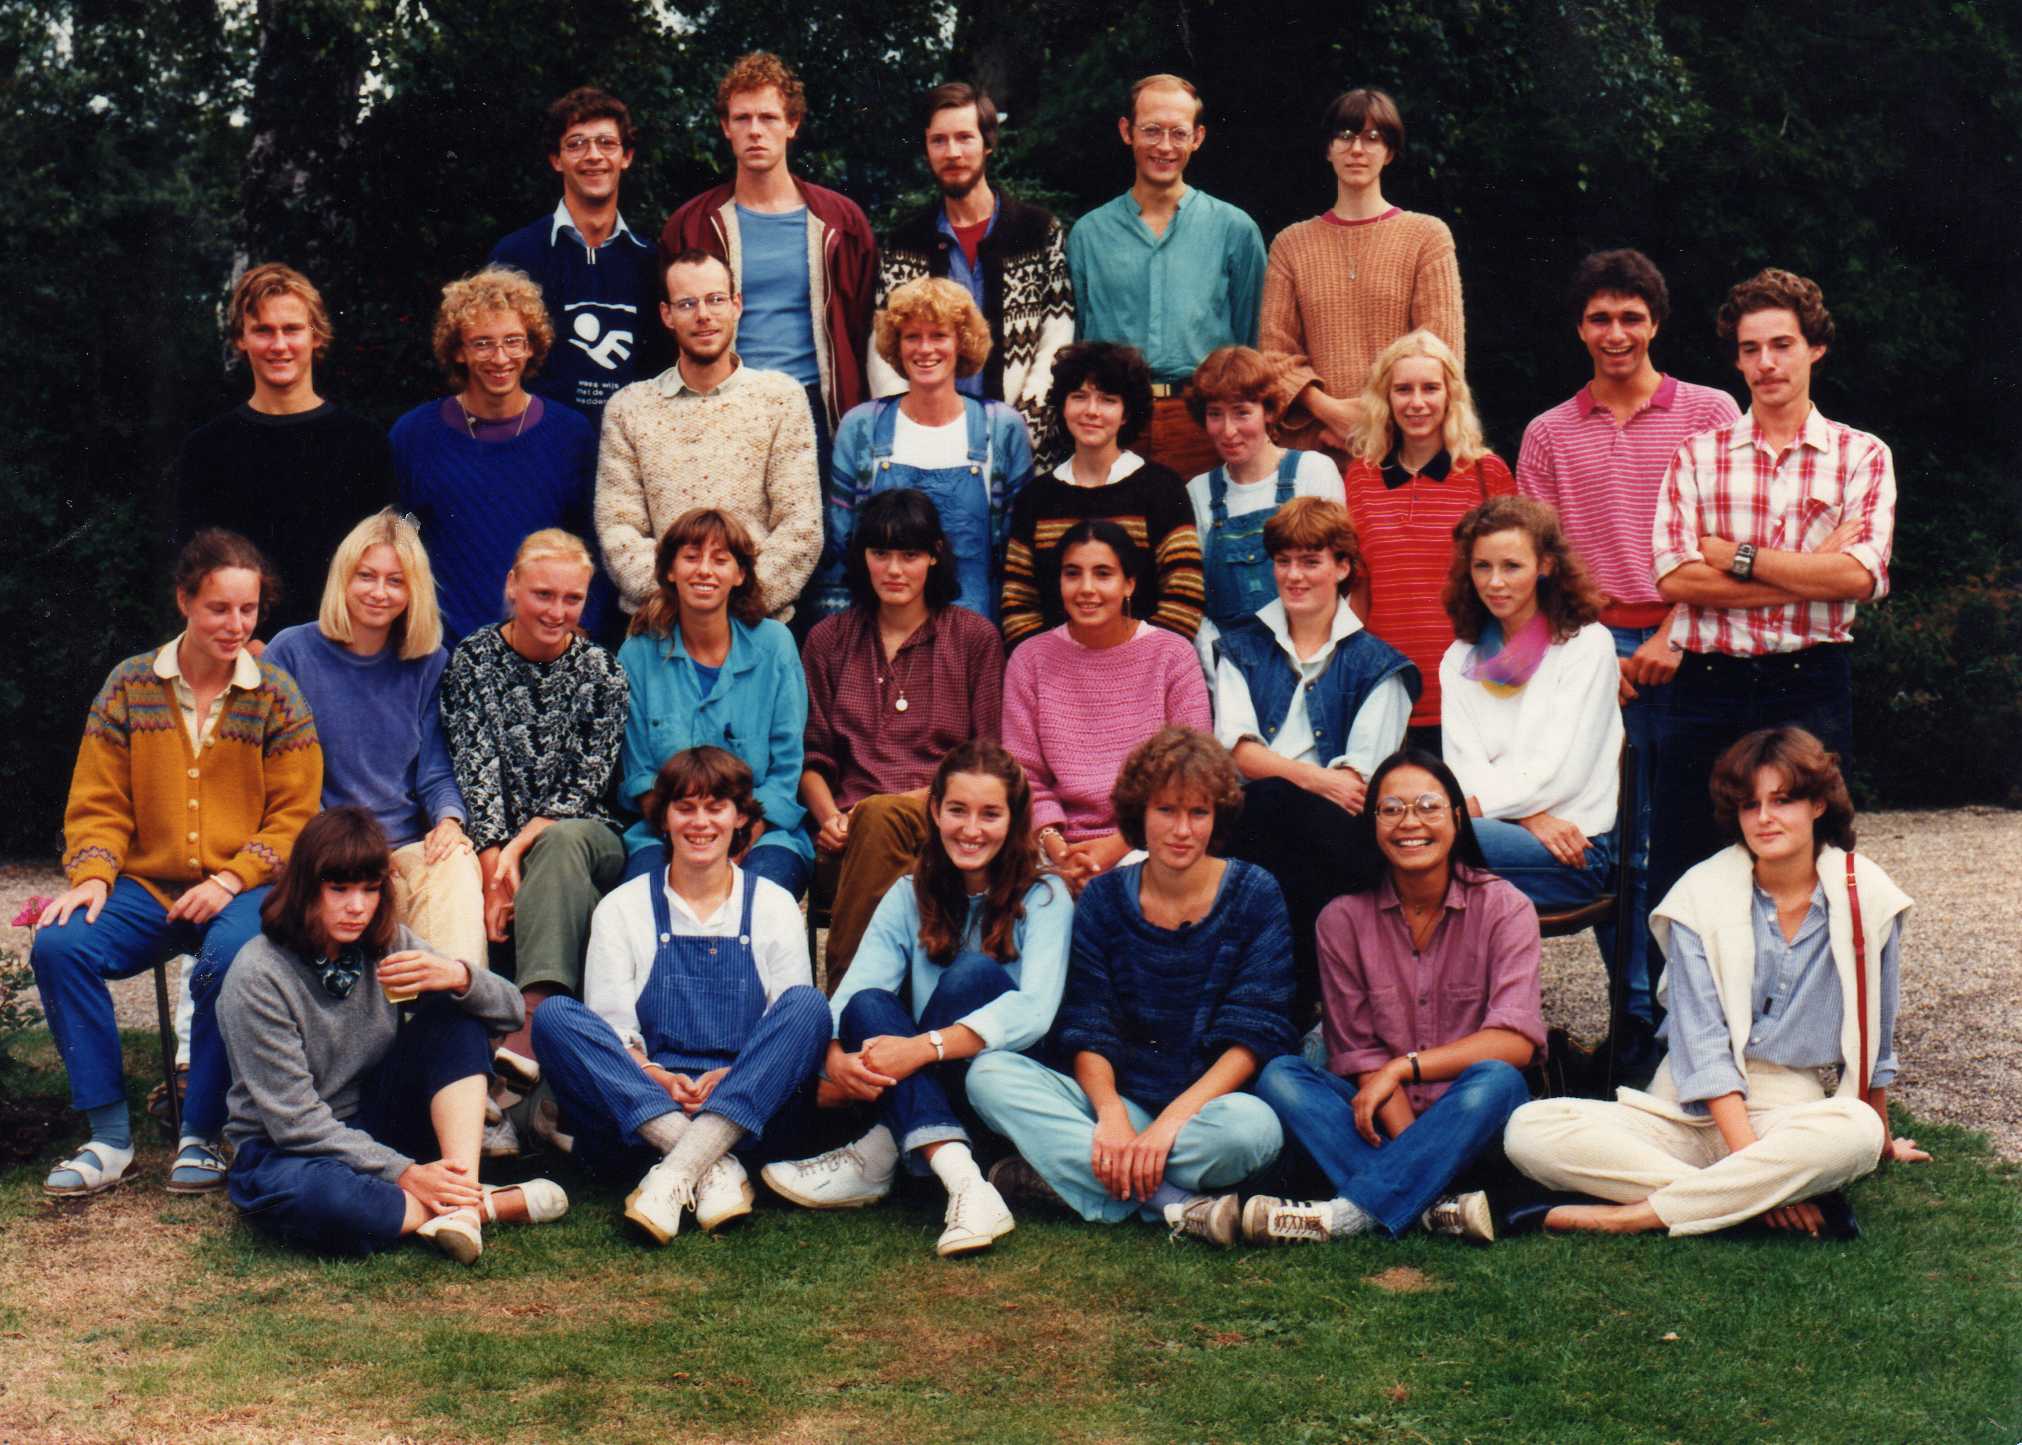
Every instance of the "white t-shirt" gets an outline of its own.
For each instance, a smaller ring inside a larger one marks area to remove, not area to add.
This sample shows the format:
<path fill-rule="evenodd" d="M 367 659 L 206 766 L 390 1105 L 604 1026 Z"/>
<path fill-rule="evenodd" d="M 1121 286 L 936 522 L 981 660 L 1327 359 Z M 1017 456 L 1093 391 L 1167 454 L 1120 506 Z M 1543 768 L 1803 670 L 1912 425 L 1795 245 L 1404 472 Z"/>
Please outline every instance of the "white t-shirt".
<path fill-rule="evenodd" d="M 926 426 L 909 420 L 901 407 L 895 420 L 891 461 L 925 470 L 970 466 L 966 415 L 942 426 Z"/>
<path fill-rule="evenodd" d="M 1341 474 L 1332 459 L 1318 451 L 1294 452 L 1298 459 L 1294 480 L 1294 496 L 1313 497 L 1345 505 L 1345 490 Z M 1234 518 L 1273 505 L 1276 494 L 1276 469 L 1256 483 L 1238 483 L 1232 477 L 1226 492 L 1225 505 L 1228 516 Z M 1209 501 L 1209 474 L 1203 473 L 1190 480 L 1186 486 L 1203 552 L 1207 550 L 1212 519 Z"/>

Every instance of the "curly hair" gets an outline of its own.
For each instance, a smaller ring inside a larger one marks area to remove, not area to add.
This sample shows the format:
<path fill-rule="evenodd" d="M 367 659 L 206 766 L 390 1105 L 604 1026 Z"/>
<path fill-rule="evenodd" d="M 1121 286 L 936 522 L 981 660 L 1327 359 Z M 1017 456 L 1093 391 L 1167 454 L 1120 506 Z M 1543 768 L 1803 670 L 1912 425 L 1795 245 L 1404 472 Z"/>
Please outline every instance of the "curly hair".
<path fill-rule="evenodd" d="M 670 636 L 679 620 L 679 602 L 676 585 L 668 578 L 675 558 L 684 547 L 716 543 L 728 550 L 743 572 L 743 579 L 732 589 L 727 603 L 730 616 L 748 625 L 754 625 L 766 615 L 755 571 L 758 549 L 747 528 L 734 514 L 713 508 L 693 508 L 677 516 L 658 541 L 654 561 L 655 590 L 638 609 L 629 626 L 628 633 Z"/>
<path fill-rule="evenodd" d="M 1123 399 L 1125 414 L 1117 435 L 1118 445 L 1130 446 L 1149 424 L 1153 407 L 1152 380 L 1148 365 L 1137 348 L 1111 341 L 1070 342 L 1055 354 L 1047 406 L 1065 432 L 1064 407 L 1067 398 L 1085 385 Z"/>
<path fill-rule="evenodd" d="M 1339 503 L 1315 497 L 1296 497 L 1278 509 L 1266 523 L 1262 537 L 1267 555 L 1274 558 L 1283 552 L 1309 550 L 1328 551 L 1349 564 L 1350 570 L 1338 587 L 1344 597 L 1364 574 L 1364 564 L 1357 534 L 1348 510 Z"/>
<path fill-rule="evenodd" d="M 1110 799 L 1121 836 L 1135 849 L 1146 848 L 1145 812 L 1159 794 L 1167 791 L 1202 798 L 1214 808 L 1215 820 L 1209 848 L 1218 848 L 1244 803 L 1243 779 L 1228 751 L 1210 734 L 1182 725 L 1166 725 L 1132 750 L 1123 763 Z"/>
<path fill-rule="evenodd" d="M 329 564 L 318 613 L 318 629 L 325 638 L 346 645 L 354 639 L 347 599 L 349 585 L 367 552 L 380 544 L 393 550 L 408 590 L 408 606 L 394 622 L 391 633 L 399 660 L 430 657 L 442 644 L 442 630 L 436 586 L 429 559 L 414 519 L 389 507 L 359 522 L 340 542 Z"/>
<path fill-rule="evenodd" d="M 1282 393 L 1285 363 L 1248 346 L 1223 346 L 1212 351 L 1199 363 L 1185 391 L 1185 406 L 1197 424 L 1205 426 L 1206 407 L 1212 402 L 1227 404 L 1248 402 L 1260 405 L 1267 419 L 1276 419 L 1283 406 Z"/>
<path fill-rule="evenodd" d="M 1556 509 L 1549 504 L 1522 496 L 1496 496 L 1471 509 L 1453 529 L 1454 550 L 1441 598 L 1459 641 L 1476 643 L 1492 617 L 1479 595 L 1471 575 L 1474 544 L 1482 538 L 1505 531 L 1523 531 L 1527 536 L 1538 563 L 1536 598 L 1539 613 L 1547 619 L 1554 643 L 1566 642 L 1582 628 L 1597 619 L 1606 601 L 1581 557 L 1566 538 Z"/>
<path fill-rule="evenodd" d="M 774 88 L 779 92 L 787 121 L 796 125 L 806 116 L 806 98 L 804 86 L 793 69 L 774 53 L 760 50 L 747 53 L 739 57 L 722 76 L 717 85 L 715 103 L 719 121 L 728 121 L 730 100 L 735 94 Z"/>
<path fill-rule="evenodd" d="M 1772 266 L 1733 286 L 1716 314 L 1716 332 L 1720 339 L 1738 350 L 1738 328 L 1741 318 L 1757 311 L 1787 309 L 1795 314 L 1806 343 L 1819 347 L 1831 346 L 1836 331 L 1819 286 L 1810 279 Z"/>
<path fill-rule="evenodd" d="M 1647 305 L 1653 322 L 1660 326 L 1668 320 L 1670 309 L 1668 288 L 1662 273 L 1650 259 L 1638 249 L 1622 248 L 1591 253 L 1580 262 L 1568 286 L 1565 301 L 1577 324 L 1584 319 L 1589 301 L 1599 293 L 1638 297 Z"/>
<path fill-rule="evenodd" d="M 636 148 L 636 133 L 628 108 L 623 101 L 596 87 L 579 86 L 548 105 L 544 119 L 545 154 L 552 156 L 559 154 L 562 141 L 571 129 L 596 120 L 609 119 L 615 123 L 622 146 L 628 153 Z"/>
<path fill-rule="evenodd" d="M 226 324 L 229 337 L 236 342 L 243 338 L 246 325 L 268 300 L 291 296 L 304 304 L 313 341 L 313 357 L 320 360 L 327 352 L 335 336 L 328 310 L 319 291 L 302 273 L 282 263 L 271 262 L 252 267 L 243 274 L 233 288 L 227 304 Z"/>
<path fill-rule="evenodd" d="M 650 789 L 640 800 L 641 813 L 653 835 L 668 840 L 667 812 L 672 803 L 689 797 L 728 802 L 745 817 L 731 838 L 730 852 L 733 857 L 746 849 L 756 825 L 763 820 L 763 806 L 756 800 L 753 770 L 743 761 L 723 748 L 707 745 L 677 751 L 662 764 Z"/>
<path fill-rule="evenodd" d="M 956 335 L 957 345 L 956 377 L 969 377 L 981 370 L 993 346 L 988 325 L 965 287 L 944 277 L 920 277 L 894 289 L 874 319 L 874 344 L 879 355 L 898 373 L 905 375 L 900 346 L 901 335 L 905 327 L 923 323 L 944 326 Z"/>
<path fill-rule="evenodd" d="M 504 311 L 516 314 L 525 330 L 529 347 L 525 375 L 536 374 L 553 344 L 554 333 L 539 285 L 519 269 L 495 264 L 445 285 L 433 330 L 433 355 L 453 387 L 460 391 L 470 382 L 468 368 L 457 354 L 462 348 L 462 328 L 483 313 Z"/>
<path fill-rule="evenodd" d="M 1838 759 L 1815 735 L 1802 728 L 1788 725 L 1751 732 L 1729 747 L 1716 762 L 1708 781 L 1716 822 L 1732 841 L 1744 841 L 1737 814 L 1755 796 L 1757 774 L 1766 767 L 1782 773 L 1785 793 L 1796 800 L 1822 800 L 1826 808 L 1813 826 L 1814 856 L 1826 842 L 1850 851 L 1855 846 L 1854 809 Z"/>
<path fill-rule="evenodd" d="M 1353 454 L 1372 465 L 1381 465 L 1398 443 L 1389 393 L 1392 373 L 1399 361 L 1416 357 L 1430 357 L 1440 363 L 1447 383 L 1447 402 L 1443 428 L 1443 444 L 1454 466 L 1469 466 L 1488 451 L 1481 424 L 1460 360 L 1446 343 L 1432 331 L 1421 328 L 1405 335 L 1385 348 L 1375 359 L 1361 397 L 1363 412 L 1354 434 Z"/>
<path fill-rule="evenodd" d="M 944 756 L 929 786 L 929 816 L 937 818 L 952 777 L 963 773 L 995 778 L 1004 786 L 1009 815 L 1006 841 L 986 868 L 989 880 L 974 931 L 983 951 L 1005 965 L 1019 958 L 1014 927 L 1025 915 L 1025 897 L 1039 876 L 1040 855 L 1031 828 L 1031 788 L 1025 772 L 1015 758 L 996 741 L 980 737 L 961 744 Z M 931 960 L 943 965 L 951 964 L 970 928 L 969 900 L 963 875 L 948 856 L 937 821 L 930 828 L 912 879 L 920 918 L 919 939 Z"/>

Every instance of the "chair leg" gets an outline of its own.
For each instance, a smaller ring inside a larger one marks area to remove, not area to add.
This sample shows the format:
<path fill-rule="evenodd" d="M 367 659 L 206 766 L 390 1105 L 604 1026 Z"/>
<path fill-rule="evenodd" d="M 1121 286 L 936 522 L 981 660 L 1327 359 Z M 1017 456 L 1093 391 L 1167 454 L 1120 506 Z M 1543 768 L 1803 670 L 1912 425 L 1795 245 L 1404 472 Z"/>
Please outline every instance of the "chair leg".
<path fill-rule="evenodd" d="M 173 1015 L 166 978 L 166 961 L 158 961 L 153 968 L 159 1032 L 171 1137 L 179 1142 L 181 1135 L 181 1101 L 178 1094 L 175 1065 L 176 1049 Z"/>

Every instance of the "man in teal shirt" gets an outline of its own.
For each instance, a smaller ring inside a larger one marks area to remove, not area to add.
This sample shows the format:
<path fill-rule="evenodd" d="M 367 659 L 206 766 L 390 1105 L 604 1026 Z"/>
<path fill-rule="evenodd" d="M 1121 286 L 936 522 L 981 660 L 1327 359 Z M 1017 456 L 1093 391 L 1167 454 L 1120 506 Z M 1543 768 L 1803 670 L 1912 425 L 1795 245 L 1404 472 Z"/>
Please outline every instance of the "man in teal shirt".
<path fill-rule="evenodd" d="M 1131 344 L 1143 351 L 1154 380 L 1153 418 L 1136 450 L 1187 478 L 1205 472 L 1219 460 L 1212 444 L 1186 411 L 1181 394 L 1198 363 L 1218 346 L 1256 344 L 1266 252 L 1258 227 L 1244 211 L 1184 184 L 1185 167 L 1206 138 L 1199 92 L 1178 75 L 1155 73 L 1132 86 L 1128 115 L 1118 118 L 1119 134 L 1134 156 L 1135 180 L 1131 190 L 1082 217 L 1070 233 L 1066 254 L 1075 294 L 1078 338 Z"/>

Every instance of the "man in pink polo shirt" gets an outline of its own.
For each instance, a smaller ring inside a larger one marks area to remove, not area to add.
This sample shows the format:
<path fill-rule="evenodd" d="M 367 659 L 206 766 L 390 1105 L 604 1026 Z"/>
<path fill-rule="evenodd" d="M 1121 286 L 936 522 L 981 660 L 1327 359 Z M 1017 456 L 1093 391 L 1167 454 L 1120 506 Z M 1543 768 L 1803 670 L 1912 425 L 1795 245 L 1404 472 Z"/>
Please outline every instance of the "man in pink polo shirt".
<path fill-rule="evenodd" d="M 1639 250 L 1623 249 L 1592 253 L 1578 265 L 1566 297 L 1592 364 L 1592 379 L 1569 399 L 1534 418 L 1526 429 L 1515 473 L 1518 493 L 1556 506 L 1566 531 L 1608 598 L 1600 619 L 1612 632 L 1618 653 L 1625 728 L 1636 755 L 1638 809 L 1635 817 L 1624 821 L 1619 851 L 1637 917 L 1648 917 L 1647 872 L 1658 735 L 1682 652 L 1669 638 L 1672 607 L 1658 592 L 1652 569 L 1652 526 L 1668 466 L 1686 438 L 1736 421 L 1739 408 L 1725 391 L 1681 381 L 1655 369 L 1649 347 L 1669 315 L 1668 289 L 1660 270 Z M 1609 925 L 1601 938 L 1603 956 L 1621 976 L 1625 1018 L 1615 1021 L 1617 1070 L 1634 1077 L 1656 1063 L 1648 930 L 1629 940 L 1612 940 Z"/>

